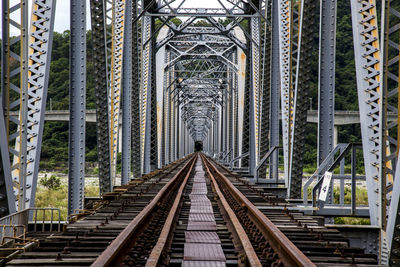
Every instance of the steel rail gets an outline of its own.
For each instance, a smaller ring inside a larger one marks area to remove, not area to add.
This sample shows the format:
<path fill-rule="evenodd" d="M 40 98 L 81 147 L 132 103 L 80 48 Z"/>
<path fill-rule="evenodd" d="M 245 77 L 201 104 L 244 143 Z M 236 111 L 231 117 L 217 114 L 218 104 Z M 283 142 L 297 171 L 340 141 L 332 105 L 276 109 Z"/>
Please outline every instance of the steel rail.
<path fill-rule="evenodd" d="M 197 160 L 193 160 L 191 166 L 184 179 L 184 180 L 179 189 L 173 204 L 164 225 L 160 235 L 158 239 L 157 243 L 153 249 L 146 263 L 145 267 L 154 267 L 158 266 L 158 263 L 169 237 L 170 237 L 171 231 L 175 217 L 176 217 L 177 211 L 181 202 L 182 196 L 188 180 L 192 172 L 194 164 Z M 195 159 L 198 157 L 196 152 Z"/>
<path fill-rule="evenodd" d="M 167 183 L 147 206 L 139 213 L 104 251 L 100 255 L 96 260 L 91 266 L 93 267 L 112 266 L 115 260 L 119 260 L 118 255 L 125 250 L 129 240 L 137 234 L 142 228 L 143 223 L 150 217 L 154 209 L 163 198 L 163 197 L 168 191 L 183 174 L 190 172 L 198 155 L 194 155 L 174 177 Z"/>
<path fill-rule="evenodd" d="M 233 196 L 242 206 L 246 207 L 248 216 L 254 221 L 269 243 L 270 245 L 279 256 L 280 260 L 284 263 L 285 266 L 298 266 L 311 267 L 316 265 L 295 246 L 273 223 L 242 194 L 229 180 L 226 176 L 221 173 L 209 159 L 202 155 L 206 166 L 209 167 L 210 172 L 214 178 L 225 185 Z"/>
<path fill-rule="evenodd" d="M 207 163 L 207 159 L 202 155 L 200 155 L 207 173 L 214 187 L 215 193 L 217 194 L 220 201 L 230 219 L 235 230 L 238 236 L 245 253 L 250 266 L 262 266 L 262 265 L 252 245 L 250 240 L 234 212 L 228 203 L 220 189 L 218 184 Z"/>

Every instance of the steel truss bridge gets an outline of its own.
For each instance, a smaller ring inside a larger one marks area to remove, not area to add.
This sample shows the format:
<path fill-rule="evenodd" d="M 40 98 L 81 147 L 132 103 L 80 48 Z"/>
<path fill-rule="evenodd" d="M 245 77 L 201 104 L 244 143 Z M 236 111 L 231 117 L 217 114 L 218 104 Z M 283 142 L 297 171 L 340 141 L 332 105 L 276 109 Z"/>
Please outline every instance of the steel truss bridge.
<path fill-rule="evenodd" d="M 350 1 L 358 98 L 362 139 L 360 144 L 334 144 L 335 47 L 336 39 L 336 0 L 258 0 L 218 0 L 219 8 L 193 8 L 184 0 L 90 0 L 90 20 L 92 32 L 95 84 L 97 143 L 101 195 L 111 191 L 116 182 L 117 152 L 122 152 L 122 184 L 162 167 L 193 152 L 196 144 L 201 145 L 205 153 L 251 180 L 269 187 L 284 187 L 287 200 L 297 200 L 299 209 L 331 218 L 337 216 L 368 216 L 372 225 L 380 229 L 378 254 L 382 265 L 400 258 L 400 205 L 400 176 L 398 156 L 400 133 L 397 120 L 389 119 L 389 115 L 398 114 L 400 10 L 395 10 L 389 1 L 366 0 Z M 45 115 L 56 4 L 56 0 L 34 0 L 31 7 L 26 0 L 2 0 L 2 47 L 0 121 L 0 212 L 2 216 L 34 207 Z M 71 0 L 69 159 L 69 213 L 84 207 L 86 87 L 86 2 Z M 318 96 L 318 170 L 303 183 L 303 168 L 308 96 L 311 76 L 312 41 L 319 36 Z M 333 182 L 325 200 L 319 197 L 327 171 L 341 170 L 331 178 L 339 184 L 340 200 L 337 204 L 333 198 Z M 356 179 L 365 180 L 368 192 L 368 207 L 355 205 Z M 355 168 L 357 149 L 362 151 L 366 176 L 358 176 Z M 351 184 L 354 193 L 350 204 L 344 204 L 345 181 Z M 344 160 L 351 159 L 352 171 L 346 174 Z M 319 11 L 319 32 L 313 32 L 313 24 Z M 118 139 L 122 139 L 122 151 L 118 151 Z M 308 189 L 312 190 L 312 200 L 308 196 Z M 283 175 L 278 169 L 283 165 Z"/>

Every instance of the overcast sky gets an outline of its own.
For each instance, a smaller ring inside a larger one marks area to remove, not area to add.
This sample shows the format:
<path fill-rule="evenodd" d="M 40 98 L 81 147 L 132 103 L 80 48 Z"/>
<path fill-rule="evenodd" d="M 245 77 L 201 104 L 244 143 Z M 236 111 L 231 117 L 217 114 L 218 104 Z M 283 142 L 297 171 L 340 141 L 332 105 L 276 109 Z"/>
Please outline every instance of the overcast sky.
<path fill-rule="evenodd" d="M 70 16 L 69 12 L 70 8 L 70 0 L 57 0 L 56 8 L 55 29 L 56 32 L 62 32 L 69 29 L 69 24 Z M 217 0 L 187 0 L 182 7 L 210 8 L 217 7 L 221 7 Z M 85 0 L 87 1 L 87 29 L 90 29 L 90 17 L 89 4 L 89 0 Z M 29 0 L 29 10 L 31 10 L 32 0 Z M 175 6 L 183 0 L 179 0 L 172 6 Z M 224 5 L 229 6 L 224 0 L 223 1 Z M 1 12 L 0 19 L 2 16 L 3 12 Z M 0 28 L 0 35 L 1 33 L 1 26 Z"/>

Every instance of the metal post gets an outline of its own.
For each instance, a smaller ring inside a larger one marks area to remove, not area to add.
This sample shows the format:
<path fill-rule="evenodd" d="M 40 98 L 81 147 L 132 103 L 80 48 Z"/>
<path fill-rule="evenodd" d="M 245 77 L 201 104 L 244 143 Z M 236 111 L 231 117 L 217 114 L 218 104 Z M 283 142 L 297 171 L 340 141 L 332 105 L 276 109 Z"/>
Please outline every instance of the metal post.
<path fill-rule="evenodd" d="M 74 209 L 83 209 L 85 177 L 85 126 L 86 104 L 86 1 L 71 1 L 70 6 L 71 17 L 70 22 L 71 33 L 70 48 L 70 112 L 69 151 L 69 177 L 68 200 L 68 214 L 73 214 Z"/>
<path fill-rule="evenodd" d="M 141 174 L 141 146 L 140 140 L 142 140 L 141 135 L 141 123 L 139 123 L 141 119 L 140 114 L 140 88 L 141 84 L 140 77 L 140 58 L 139 54 L 141 45 L 138 39 L 139 31 L 138 21 L 132 25 L 132 80 L 133 84 L 132 87 L 132 103 L 131 107 L 132 115 L 132 121 L 136 122 L 131 126 L 132 130 L 132 165 L 133 177 L 138 178 Z M 132 18 L 136 20 L 137 14 L 137 0 L 132 0 Z"/>
<path fill-rule="evenodd" d="M 335 60 L 336 38 L 336 0 L 320 0 L 320 15 L 319 48 L 319 75 L 318 94 L 319 98 L 318 105 L 318 165 L 321 164 L 326 157 L 333 149 L 334 135 L 334 111 L 335 77 Z"/>
<path fill-rule="evenodd" d="M 110 142 L 109 113 L 108 104 L 109 106 L 108 93 L 109 89 L 108 76 L 109 71 L 108 68 L 106 32 L 106 8 L 104 0 L 90 0 L 91 16 L 92 33 L 93 53 L 93 67 L 95 73 L 103 73 L 106 75 L 95 75 L 94 79 L 96 111 L 97 152 L 98 156 L 99 179 L 100 195 L 106 192 L 110 192 L 112 187 L 111 184 L 111 165 Z"/>
<path fill-rule="evenodd" d="M 132 1 L 125 1 L 125 22 L 123 44 L 124 42 L 123 55 L 123 67 L 122 80 L 123 84 L 122 93 L 123 94 L 122 101 L 122 158 L 121 181 L 121 185 L 127 184 L 130 178 L 131 174 L 131 131 L 132 133 L 131 124 L 131 117 L 132 109 L 131 111 L 132 97 L 132 33 Z"/>

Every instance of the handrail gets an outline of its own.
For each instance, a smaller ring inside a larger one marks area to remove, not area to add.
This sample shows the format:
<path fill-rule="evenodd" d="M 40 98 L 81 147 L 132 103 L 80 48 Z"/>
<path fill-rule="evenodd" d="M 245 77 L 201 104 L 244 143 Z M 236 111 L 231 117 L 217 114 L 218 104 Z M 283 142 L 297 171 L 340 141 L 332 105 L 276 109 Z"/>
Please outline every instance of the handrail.
<path fill-rule="evenodd" d="M 241 155 L 231 160 L 230 165 L 230 166 L 231 171 L 233 167 L 233 163 L 241 159 L 249 156 L 249 152 L 246 153 Z"/>
<path fill-rule="evenodd" d="M 270 149 L 260 161 L 258 165 L 255 168 L 255 176 L 257 184 L 258 182 L 258 178 L 259 178 L 258 174 L 259 170 L 261 167 L 265 162 L 271 155 L 275 150 L 282 148 L 282 146 L 274 146 L 270 148 Z"/>
<path fill-rule="evenodd" d="M 324 174 L 329 166 L 333 159 L 335 154 L 340 150 L 346 149 L 350 144 L 339 143 L 331 152 L 330 152 L 314 173 L 310 177 L 306 182 L 304 185 L 303 190 L 303 203 L 307 204 L 308 202 L 308 188 L 314 180 Z"/>

